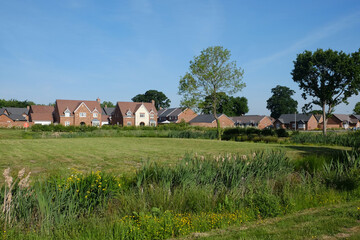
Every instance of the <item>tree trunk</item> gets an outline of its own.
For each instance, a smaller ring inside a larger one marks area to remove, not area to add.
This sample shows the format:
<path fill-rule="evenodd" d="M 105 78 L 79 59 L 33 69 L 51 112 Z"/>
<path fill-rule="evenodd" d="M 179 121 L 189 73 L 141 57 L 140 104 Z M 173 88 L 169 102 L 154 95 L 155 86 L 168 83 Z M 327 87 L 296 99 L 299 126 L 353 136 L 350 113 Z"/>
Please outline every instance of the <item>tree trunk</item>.
<path fill-rule="evenodd" d="M 221 140 L 221 128 L 220 121 L 217 116 L 216 105 L 216 99 L 214 99 L 213 102 L 213 114 L 217 124 L 217 138 L 220 142 Z"/>
<path fill-rule="evenodd" d="M 323 112 L 323 133 L 325 137 L 327 134 L 326 132 L 327 128 L 327 123 L 326 112 L 326 108 L 325 110 L 326 106 L 326 100 L 323 104 L 322 108 Z"/>

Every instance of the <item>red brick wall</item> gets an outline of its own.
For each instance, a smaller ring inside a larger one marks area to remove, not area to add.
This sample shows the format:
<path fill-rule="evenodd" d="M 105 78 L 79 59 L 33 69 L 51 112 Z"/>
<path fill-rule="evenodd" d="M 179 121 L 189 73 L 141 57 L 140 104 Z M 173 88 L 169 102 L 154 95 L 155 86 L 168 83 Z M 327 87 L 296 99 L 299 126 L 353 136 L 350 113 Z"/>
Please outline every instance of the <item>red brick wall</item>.
<path fill-rule="evenodd" d="M 272 125 L 273 124 L 271 120 L 267 117 L 265 117 L 259 122 L 258 127 L 259 129 L 263 129 L 267 127 Z"/>
<path fill-rule="evenodd" d="M 185 122 L 189 123 L 188 122 L 197 116 L 197 114 L 191 109 L 188 108 L 183 111 L 183 112 L 179 114 L 178 119 L 176 123 L 180 123 L 182 120 L 182 118 Z"/>
<path fill-rule="evenodd" d="M 5 115 L 0 115 L 0 127 L 5 127 L 9 128 L 14 127 L 24 127 L 24 123 L 26 123 L 26 121 L 14 121 L 7 116 Z M 29 126 L 32 126 L 33 123 L 29 122 Z"/>
<path fill-rule="evenodd" d="M 306 128 L 306 130 L 313 130 L 317 128 L 318 128 L 318 122 L 315 117 L 313 114 L 307 123 Z"/>
<path fill-rule="evenodd" d="M 220 126 L 223 128 L 228 127 L 234 127 L 234 122 L 230 119 L 227 117 L 223 115 L 221 115 L 220 119 L 219 117 L 220 122 Z M 211 123 L 191 123 L 189 124 L 195 126 L 210 127 L 217 127 L 217 124 L 215 120 Z"/>
<path fill-rule="evenodd" d="M 57 114 L 57 111 L 55 111 L 55 119 L 60 119 L 59 122 L 60 124 L 65 125 L 65 122 L 68 121 L 70 122 L 70 125 L 79 126 L 81 125 L 81 122 L 83 122 L 88 126 L 92 126 L 92 120 L 94 119 L 93 115 L 83 103 L 77 110 L 74 115 L 72 112 L 70 116 L 71 117 L 66 117 L 63 115 L 59 117 Z M 98 113 L 98 117 L 96 117 L 100 122 L 100 127 L 101 125 L 101 113 L 97 112 Z M 84 112 L 86 113 L 86 117 L 79 117 L 80 112 Z"/>

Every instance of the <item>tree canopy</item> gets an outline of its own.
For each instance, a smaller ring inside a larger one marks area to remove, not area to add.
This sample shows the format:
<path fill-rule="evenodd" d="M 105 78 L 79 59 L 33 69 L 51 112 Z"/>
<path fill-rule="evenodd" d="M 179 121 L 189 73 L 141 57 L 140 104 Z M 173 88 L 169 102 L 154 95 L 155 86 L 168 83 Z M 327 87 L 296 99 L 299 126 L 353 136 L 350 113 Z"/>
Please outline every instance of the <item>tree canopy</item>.
<path fill-rule="evenodd" d="M 218 139 L 221 139 L 220 121 L 217 116 L 218 95 L 219 91 L 231 95 L 239 91 L 246 86 L 242 81 L 244 71 L 239 67 L 237 67 L 235 61 L 230 61 L 231 54 L 230 51 L 220 46 L 215 46 L 213 47 L 209 47 L 201 51 L 200 55 L 194 57 L 194 60 L 190 61 L 189 71 L 180 79 L 179 86 L 179 94 L 182 95 L 181 105 L 185 107 L 195 108 L 199 108 L 208 95 L 212 100 L 212 113 L 217 122 L 218 130 Z"/>
<path fill-rule="evenodd" d="M 7 100 L 3 99 L 0 99 L 0 108 L 3 107 L 11 107 L 26 108 L 28 106 L 35 105 L 35 103 L 31 101 L 25 100 L 26 101 L 21 101 L 14 99 Z"/>
<path fill-rule="evenodd" d="M 297 112 L 298 102 L 292 98 L 292 95 L 296 92 L 285 86 L 283 86 L 277 85 L 276 87 L 271 89 L 272 95 L 267 101 L 267 108 L 271 113 L 271 117 L 275 118 L 275 119 L 279 118 L 281 114 L 284 114 L 293 113 Z"/>
<path fill-rule="evenodd" d="M 353 110 L 354 114 L 360 115 L 360 102 L 357 102 Z"/>
<path fill-rule="evenodd" d="M 132 101 L 135 102 L 151 102 L 153 99 L 155 102 L 155 106 L 157 110 L 159 110 L 161 106 L 163 108 L 167 108 L 169 107 L 171 102 L 168 98 L 163 92 L 155 90 L 149 90 L 144 93 L 146 94 L 139 94 L 132 98 Z"/>
<path fill-rule="evenodd" d="M 311 110 L 313 105 L 319 105 L 322 109 L 324 121 L 323 130 L 324 135 L 326 135 L 326 126 L 327 122 L 326 113 L 330 113 L 334 107 L 341 103 L 348 103 L 347 99 L 353 95 L 357 95 L 360 87 L 360 53 L 359 51 L 349 54 L 342 52 L 335 51 L 330 49 L 326 50 L 319 49 L 314 52 L 308 51 L 298 54 L 296 59 L 294 62 L 294 68 L 292 72 L 293 79 L 303 91 L 302 97 L 306 100 L 310 98 L 310 102 L 305 105 L 305 108 Z"/>
<path fill-rule="evenodd" d="M 217 113 L 222 113 L 228 116 L 240 116 L 245 114 L 249 111 L 247 98 L 243 97 L 235 97 L 226 95 L 224 92 L 219 92 L 217 97 L 218 100 L 217 109 L 216 108 Z M 213 113 L 212 112 L 212 98 L 210 95 L 205 97 L 205 101 L 201 105 L 201 109 L 202 113 L 207 114 Z"/>
<path fill-rule="evenodd" d="M 106 106 L 106 107 L 110 107 L 111 108 L 116 106 L 110 101 L 103 101 L 101 104 L 101 106 L 102 108 Z"/>

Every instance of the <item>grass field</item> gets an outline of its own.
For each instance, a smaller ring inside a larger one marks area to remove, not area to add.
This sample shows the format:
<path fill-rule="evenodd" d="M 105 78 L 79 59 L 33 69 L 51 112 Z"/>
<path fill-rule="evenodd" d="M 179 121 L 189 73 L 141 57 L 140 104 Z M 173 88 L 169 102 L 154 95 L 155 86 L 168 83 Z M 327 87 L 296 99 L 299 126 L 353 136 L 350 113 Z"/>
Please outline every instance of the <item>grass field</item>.
<path fill-rule="evenodd" d="M 193 234 L 183 239 L 223 240 L 226 239 L 247 239 L 251 240 L 260 239 L 272 239 L 276 240 L 299 239 L 360 239 L 360 201 L 354 201 L 354 202 L 312 209 L 308 209 L 288 216 L 280 217 L 264 220 L 260 220 L 256 222 L 246 223 L 240 227 L 232 227 L 225 229 L 217 230 L 210 232 Z"/>
<path fill-rule="evenodd" d="M 139 138 L 128 137 L 124 138 L 76 138 L 44 139 L 0 139 L 0 170 L 10 167 L 16 169 L 25 168 L 31 171 L 34 175 L 60 173 L 66 172 L 73 168 L 82 171 L 100 170 L 120 174 L 135 170 L 140 165 L 142 161 L 150 160 L 168 164 L 172 164 L 176 162 L 187 153 L 209 154 L 232 153 L 245 154 L 266 149 L 280 149 L 284 151 L 291 157 L 298 157 L 305 154 L 329 154 L 346 149 L 341 147 L 336 147 L 289 145 L 224 141 L 188 139 L 152 138 Z"/>

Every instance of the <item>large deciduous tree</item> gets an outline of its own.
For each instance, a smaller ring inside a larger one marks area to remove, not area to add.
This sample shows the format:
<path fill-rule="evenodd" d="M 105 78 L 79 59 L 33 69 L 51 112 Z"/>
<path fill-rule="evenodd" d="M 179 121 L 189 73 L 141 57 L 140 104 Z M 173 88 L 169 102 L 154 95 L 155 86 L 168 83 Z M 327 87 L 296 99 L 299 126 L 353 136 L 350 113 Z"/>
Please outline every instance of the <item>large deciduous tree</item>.
<path fill-rule="evenodd" d="M 249 111 L 247 98 L 243 97 L 235 97 L 226 95 L 224 92 L 220 92 L 217 97 L 218 101 L 217 106 L 217 110 L 216 108 L 217 113 L 222 113 L 228 116 L 240 116 L 245 114 Z M 205 100 L 201 107 L 201 111 L 206 114 L 208 114 L 212 113 L 212 98 L 210 95 L 205 97 Z"/>
<path fill-rule="evenodd" d="M 158 111 L 161 108 L 165 108 L 169 107 L 171 102 L 168 98 L 163 92 L 155 90 L 149 90 L 144 93 L 146 94 L 139 94 L 132 98 L 132 101 L 135 102 L 151 102 L 153 99 L 155 102 L 155 106 Z"/>
<path fill-rule="evenodd" d="M 319 49 L 314 52 L 308 51 L 298 54 L 296 59 L 294 62 L 294 68 L 292 72 L 293 79 L 303 91 L 302 97 L 305 99 L 311 98 L 310 102 L 306 104 L 306 108 L 311 109 L 313 104 L 321 107 L 324 121 L 323 124 L 323 132 L 326 136 L 327 113 L 331 113 L 332 109 L 340 103 L 348 103 L 347 100 L 350 96 L 358 94 L 360 86 L 360 49 L 356 52 L 349 54 L 342 52 L 335 51 L 330 49 L 326 50 Z"/>
<path fill-rule="evenodd" d="M 275 119 L 279 118 L 281 114 L 295 113 L 297 110 L 298 102 L 292 98 L 292 95 L 296 92 L 285 86 L 283 86 L 277 85 L 276 87 L 271 89 L 272 95 L 267 101 L 267 108 L 271 113 L 271 117 L 275 118 Z"/>
<path fill-rule="evenodd" d="M 221 129 L 220 122 L 217 115 L 218 93 L 223 92 L 230 95 L 240 91 L 246 85 L 242 81 L 244 71 L 239 67 L 237 67 L 235 61 L 230 61 L 231 52 L 221 46 L 215 46 L 202 50 L 199 56 L 195 56 L 194 60 L 190 61 L 189 71 L 180 79 L 179 88 L 179 94 L 182 95 L 181 105 L 185 107 L 193 107 L 198 108 L 205 99 L 206 96 L 210 96 L 212 100 L 212 113 L 217 123 L 218 140 L 221 140 Z"/>
<path fill-rule="evenodd" d="M 360 115 L 360 102 L 357 102 L 353 110 L 354 114 Z"/>

